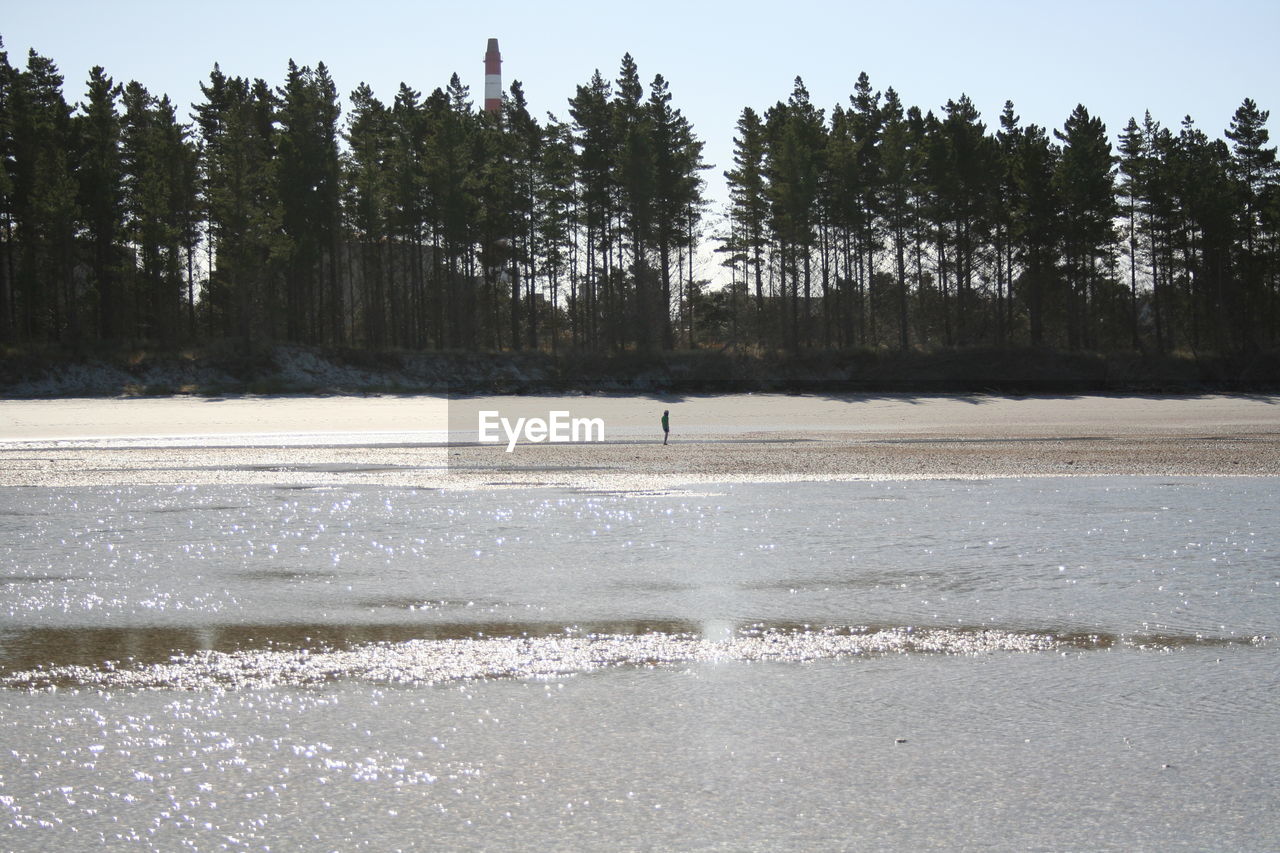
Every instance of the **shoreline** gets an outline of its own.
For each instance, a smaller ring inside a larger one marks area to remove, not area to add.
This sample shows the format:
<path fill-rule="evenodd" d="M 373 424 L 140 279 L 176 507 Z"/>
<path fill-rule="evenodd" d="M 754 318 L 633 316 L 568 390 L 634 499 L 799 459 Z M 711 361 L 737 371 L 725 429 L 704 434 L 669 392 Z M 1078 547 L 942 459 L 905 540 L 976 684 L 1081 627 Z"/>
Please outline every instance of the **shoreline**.
<path fill-rule="evenodd" d="M 504 394 L 643 393 L 970 394 L 1135 394 L 1280 393 L 1280 352 L 1226 355 L 1161 355 L 1137 352 L 1078 352 L 1026 347 L 960 349 L 906 352 L 866 349 L 794 353 L 726 348 L 655 352 L 435 351 L 377 350 L 261 343 L 251 346 L 228 340 L 216 340 L 178 349 L 103 346 L 86 351 L 56 348 L 14 349 L 0 352 L 0 396 L 16 399 L 52 399 L 72 397 L 143 397 L 290 394 Z"/>
<path fill-rule="evenodd" d="M 0 401 L 0 486 L 93 486 L 242 484 L 304 487 L 378 485 L 457 490 L 492 488 L 549 487 L 603 491 L 654 491 L 716 483 L 1084 476 L 1280 476 L 1280 396 L 1217 395 L 1187 398 L 1145 396 L 835 395 L 736 394 L 724 396 L 667 394 L 640 396 L 411 397 L 117 398 Z M 556 444 L 520 442 L 510 454 L 503 445 L 477 444 L 474 411 L 490 406 L 515 420 L 559 409 L 603 420 L 608 430 L 603 443 Z M 671 409 L 672 443 L 663 447 L 658 419 L 663 409 Z"/>

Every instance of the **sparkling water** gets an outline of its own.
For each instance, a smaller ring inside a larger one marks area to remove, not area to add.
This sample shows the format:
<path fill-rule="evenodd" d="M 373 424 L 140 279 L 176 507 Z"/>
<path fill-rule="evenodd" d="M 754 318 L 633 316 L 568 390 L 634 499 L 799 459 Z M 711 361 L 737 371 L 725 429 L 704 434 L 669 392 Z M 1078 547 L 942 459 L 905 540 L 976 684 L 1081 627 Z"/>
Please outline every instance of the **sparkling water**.
<path fill-rule="evenodd" d="M 544 489 L 473 492 L 244 486 L 0 489 L 0 849 L 805 849 L 1268 849 L 1280 842 L 1275 755 L 1280 754 L 1279 561 L 1276 479 L 1077 479 L 754 485 L 658 493 L 590 493 Z"/>

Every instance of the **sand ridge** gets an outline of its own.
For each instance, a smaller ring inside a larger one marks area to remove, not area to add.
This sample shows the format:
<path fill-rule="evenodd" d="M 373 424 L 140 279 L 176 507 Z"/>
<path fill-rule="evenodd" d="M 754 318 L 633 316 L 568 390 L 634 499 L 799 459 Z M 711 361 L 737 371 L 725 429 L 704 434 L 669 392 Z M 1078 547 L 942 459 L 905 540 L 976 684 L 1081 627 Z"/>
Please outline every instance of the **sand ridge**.
<path fill-rule="evenodd" d="M 307 486 L 374 484 L 451 489 L 544 486 L 607 490 L 660 490 L 700 483 L 929 478 L 1033 477 L 1083 475 L 1280 476 L 1280 397 L 1227 395 L 1195 397 L 1085 396 L 1004 397 L 996 396 L 738 394 L 723 396 L 605 395 L 444 398 L 436 396 L 85 399 L 0 401 L 0 486 L 244 483 Z M 603 420 L 607 432 L 603 443 L 560 444 L 520 442 L 510 454 L 503 444 L 477 444 L 476 412 L 497 411 L 513 421 L 560 411 Z M 671 410 L 672 444 L 663 447 L 659 419 L 663 410 Z"/>

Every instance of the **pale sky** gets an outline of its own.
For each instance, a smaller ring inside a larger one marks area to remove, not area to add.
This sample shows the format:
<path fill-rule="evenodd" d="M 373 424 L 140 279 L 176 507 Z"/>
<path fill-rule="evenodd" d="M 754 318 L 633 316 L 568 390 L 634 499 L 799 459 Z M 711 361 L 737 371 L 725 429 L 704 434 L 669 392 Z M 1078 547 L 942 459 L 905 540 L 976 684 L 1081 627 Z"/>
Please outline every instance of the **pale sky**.
<path fill-rule="evenodd" d="M 1276 63 L 1280 8 L 1278 0 L 1072 0 L 969 0 L 883 0 L 876 2 L 637 0 L 628 3 L 485 0 L 481 2 L 311 2 L 143 0 L 0 0 L 0 33 L 12 64 L 24 65 L 29 47 L 54 60 L 66 79 L 64 94 L 73 103 L 83 98 L 89 68 L 98 63 L 120 83 L 136 79 L 156 94 L 168 94 L 186 117 L 215 61 L 230 76 L 260 77 L 279 86 L 291 57 L 301 66 L 325 62 L 344 97 L 364 80 L 388 103 L 402 81 L 427 94 L 457 72 L 478 104 L 483 98 L 483 57 L 488 37 L 501 41 L 504 89 L 518 78 L 537 117 L 551 111 L 567 119 L 566 102 L 597 68 L 612 81 L 625 52 L 633 54 L 646 85 L 658 72 L 668 79 L 675 104 L 706 143 L 708 194 L 718 201 L 725 196 L 721 174 L 730 164 L 735 121 L 745 105 L 761 110 L 789 96 L 795 76 L 802 76 L 817 107 L 847 104 L 859 71 L 866 71 L 877 91 L 894 86 L 905 104 L 938 111 L 947 100 L 967 93 L 992 129 L 1007 98 L 1025 122 L 1058 128 L 1078 102 L 1105 121 L 1113 139 L 1129 118 L 1147 111 L 1174 130 L 1188 113 L 1209 136 L 1219 137 L 1242 100 L 1250 96 L 1272 115 L 1273 143 L 1280 137 L 1280 70 Z"/>

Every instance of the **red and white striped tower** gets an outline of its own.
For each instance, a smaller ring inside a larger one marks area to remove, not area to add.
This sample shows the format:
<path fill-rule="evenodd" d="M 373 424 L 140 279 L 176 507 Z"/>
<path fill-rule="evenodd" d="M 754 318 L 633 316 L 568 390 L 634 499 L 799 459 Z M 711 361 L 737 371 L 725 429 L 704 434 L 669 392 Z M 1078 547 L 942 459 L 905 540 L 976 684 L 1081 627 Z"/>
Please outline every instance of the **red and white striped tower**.
<path fill-rule="evenodd" d="M 501 68 L 501 60 L 497 38 L 489 38 L 487 46 L 487 51 L 485 57 L 485 96 L 484 109 L 488 112 L 497 114 L 500 110 L 502 95 Z"/>

